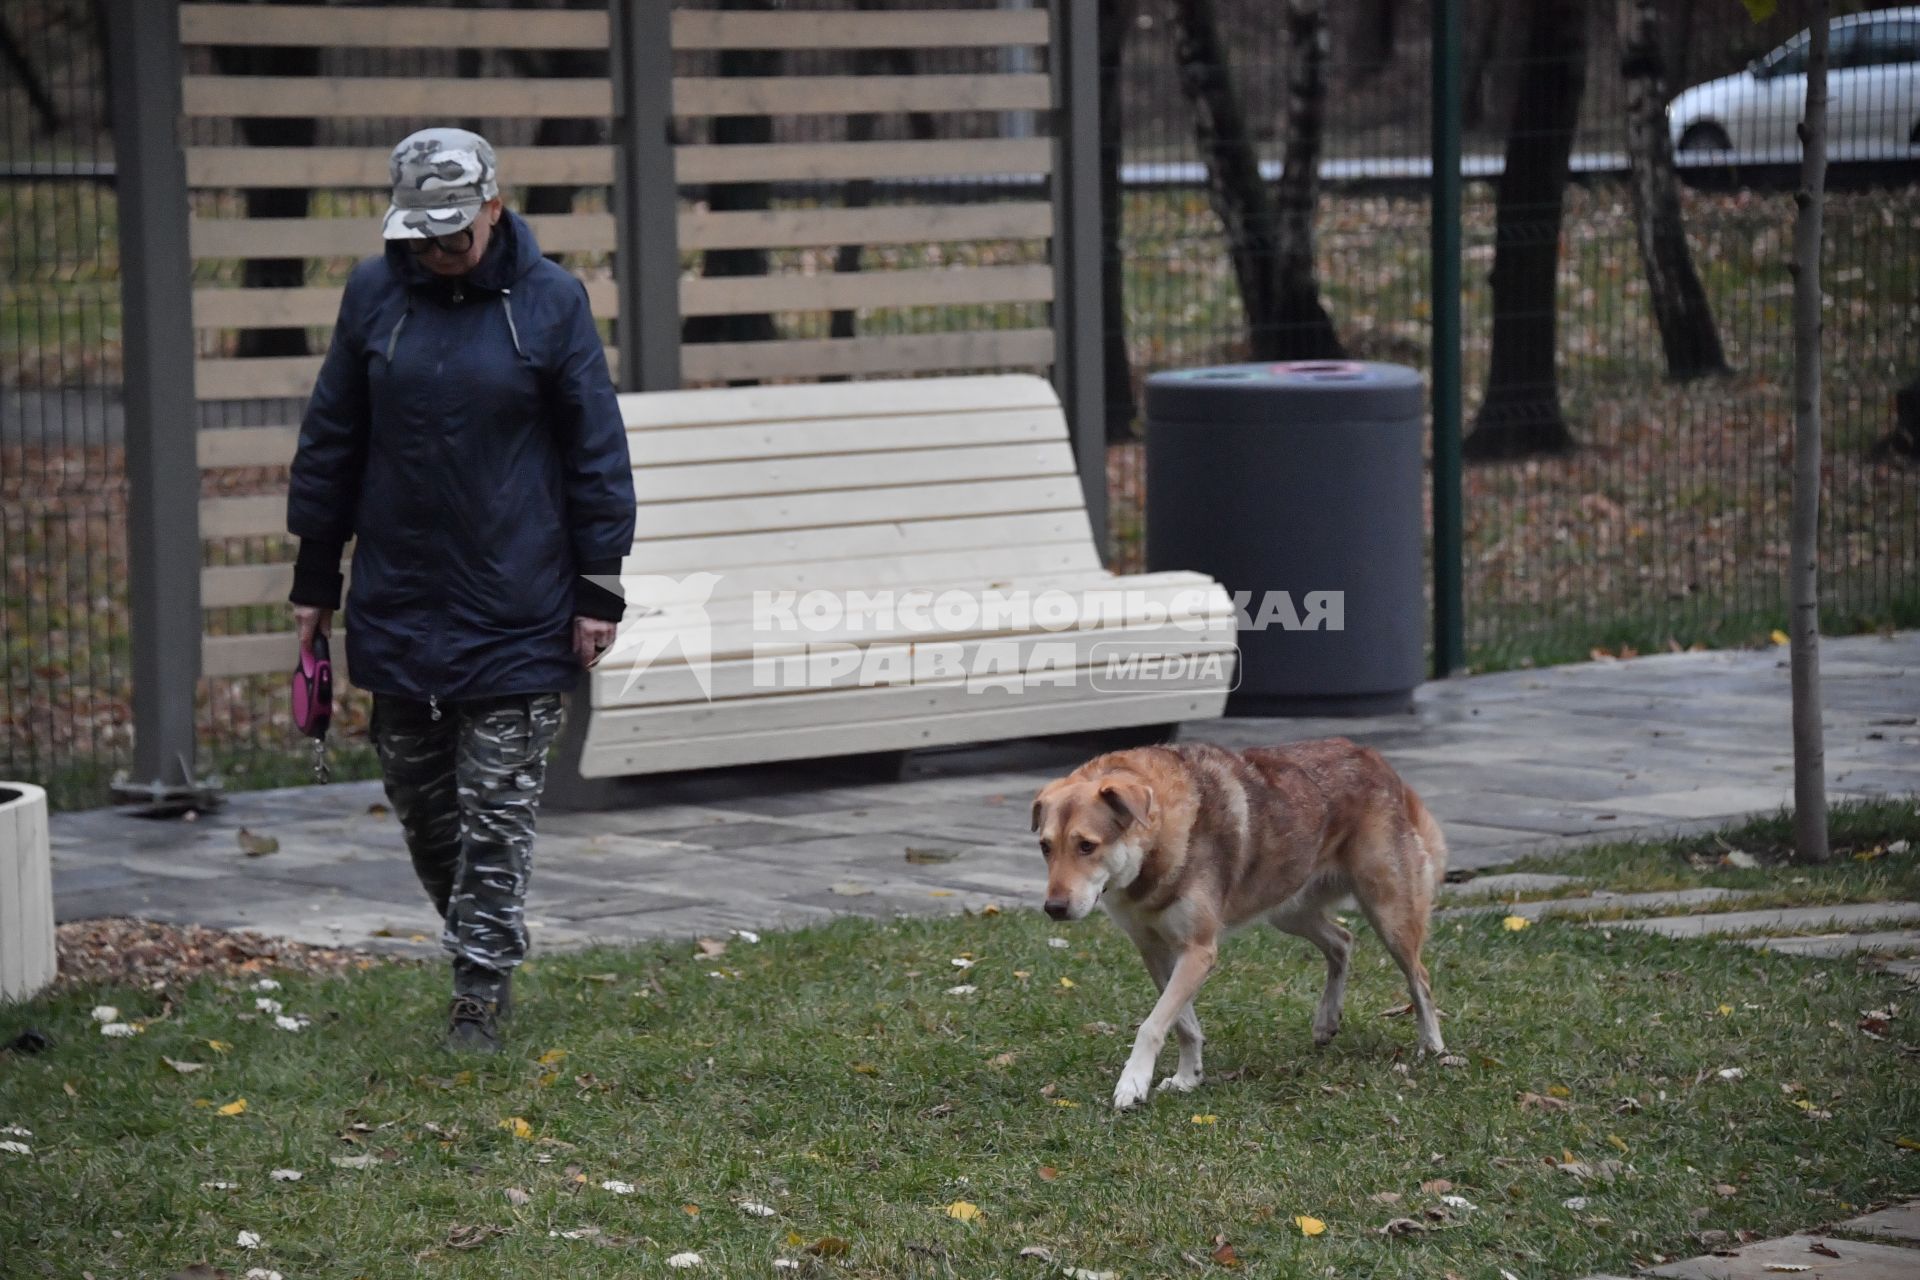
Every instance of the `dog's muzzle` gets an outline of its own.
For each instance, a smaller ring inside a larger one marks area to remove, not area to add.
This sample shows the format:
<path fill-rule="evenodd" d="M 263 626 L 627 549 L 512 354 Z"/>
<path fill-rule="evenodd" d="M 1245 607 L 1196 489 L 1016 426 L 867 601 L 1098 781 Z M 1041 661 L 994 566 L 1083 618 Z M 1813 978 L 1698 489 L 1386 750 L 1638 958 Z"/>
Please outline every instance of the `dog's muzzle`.
<path fill-rule="evenodd" d="M 1049 898 L 1044 903 L 1043 909 L 1049 917 L 1057 921 L 1063 921 L 1069 919 L 1072 905 L 1070 899 L 1060 898 Z"/>

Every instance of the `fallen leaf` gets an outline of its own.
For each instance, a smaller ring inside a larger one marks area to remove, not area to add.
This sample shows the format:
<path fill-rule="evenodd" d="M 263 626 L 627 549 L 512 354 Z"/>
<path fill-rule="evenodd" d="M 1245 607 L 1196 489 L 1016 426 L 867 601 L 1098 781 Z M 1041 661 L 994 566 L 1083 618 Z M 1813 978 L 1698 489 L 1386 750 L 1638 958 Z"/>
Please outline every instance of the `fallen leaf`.
<path fill-rule="evenodd" d="M 1606 1139 L 1609 1144 L 1624 1153 L 1629 1150 L 1628 1144 L 1616 1134 L 1608 1134 Z"/>
<path fill-rule="evenodd" d="M 688 1251 L 669 1256 L 666 1261 L 669 1267 L 675 1269 L 688 1269 L 703 1266 L 703 1259 L 699 1253 Z"/>
<path fill-rule="evenodd" d="M 1902 1149 L 1920 1152 L 1920 1141 L 1909 1137 L 1902 1136 L 1895 1139 L 1893 1144 Z"/>
<path fill-rule="evenodd" d="M 1785 646 L 1789 644 L 1789 637 L 1786 632 L 1779 629 L 1773 629 L 1770 633 L 1770 638 L 1774 646 Z"/>
<path fill-rule="evenodd" d="M 1387 1205 L 1398 1204 L 1402 1199 L 1401 1193 L 1393 1192 L 1380 1192 L 1372 1194 L 1369 1198 L 1372 1202 Z"/>
<path fill-rule="evenodd" d="M 1571 1095 L 1570 1090 L 1564 1085 L 1555 1084 L 1548 1087 L 1547 1092 L 1551 1097 L 1562 1099 L 1569 1099 Z"/>
<path fill-rule="evenodd" d="M 1440 1194 L 1451 1192 L 1454 1186 L 1449 1179 L 1434 1179 L 1420 1183 L 1420 1191 L 1424 1194 Z"/>
<path fill-rule="evenodd" d="M 536 1060 L 539 1065 L 546 1066 L 556 1065 L 568 1056 L 568 1051 L 560 1048 L 552 1048 L 540 1055 Z"/>
<path fill-rule="evenodd" d="M 964 1223 L 971 1223 L 981 1220 L 984 1216 L 978 1206 L 973 1203 L 965 1201 L 956 1201 L 946 1206 L 945 1212 L 947 1216 Z"/>
<path fill-rule="evenodd" d="M 1516 915 L 1509 915 L 1503 919 L 1502 924 L 1505 930 L 1511 932 L 1518 932 L 1531 927 L 1532 922 L 1524 916 Z"/>
<path fill-rule="evenodd" d="M 807 1246 L 806 1251 L 815 1256 L 827 1258 L 845 1257 L 851 1248 L 844 1238 L 834 1236 L 823 1236 Z"/>
<path fill-rule="evenodd" d="M 684 1214 L 690 1217 L 696 1218 L 700 1216 L 701 1210 L 699 1205 L 694 1203 L 683 1203 L 681 1210 Z"/>
<path fill-rule="evenodd" d="M 1032 1259 L 1048 1264 L 1054 1263 L 1054 1256 L 1050 1250 L 1043 1246 L 1032 1245 L 1024 1247 L 1018 1251 L 1017 1256 L 1022 1259 Z"/>
<path fill-rule="evenodd" d="M 1719 1079 L 1727 1081 L 1737 1081 L 1744 1078 L 1745 1073 L 1743 1068 L 1735 1067 L 1719 1069 L 1716 1073 Z"/>
<path fill-rule="evenodd" d="M 258 835 L 243 827 L 236 834 L 237 845 L 247 856 L 255 857 L 268 855 L 279 851 L 280 845 L 278 839 L 269 835 Z"/>
<path fill-rule="evenodd" d="M 1303 1236 L 1310 1237 L 1316 1237 L 1324 1233 L 1328 1229 L 1323 1221 L 1313 1217 L 1304 1215 L 1296 1215 L 1293 1220 L 1300 1230 Z"/>
<path fill-rule="evenodd" d="M 1759 865 L 1758 860 L 1745 851 L 1734 849 L 1726 852 L 1720 861 L 1725 865 L 1734 868 L 1745 869 L 1756 869 Z"/>
<path fill-rule="evenodd" d="M 1213 1125 L 1217 1123 L 1218 1119 L 1217 1114 L 1194 1114 L 1191 1118 L 1191 1123 L 1195 1125 Z"/>
<path fill-rule="evenodd" d="M 1565 1111 L 1570 1109 L 1570 1103 L 1566 1100 L 1530 1092 L 1523 1092 L 1518 1100 L 1522 1110 L 1557 1111 Z"/>
<path fill-rule="evenodd" d="M 1077 1108 L 1079 1103 L 1072 1100 L 1061 1098 L 1055 1098 L 1051 1101 L 1056 1107 L 1067 1108 Z"/>
<path fill-rule="evenodd" d="M 1731 1016 L 1734 1012 L 1734 1007 L 1729 1004 L 1723 1003 L 1717 1006 L 1717 1012 L 1721 1017 Z"/>
<path fill-rule="evenodd" d="M 1391 1219 L 1377 1230 L 1379 1234 L 1391 1237 L 1401 1237 L 1427 1232 L 1430 1228 L 1425 1224 L 1415 1219 L 1404 1217 L 1397 1217 Z"/>
<path fill-rule="evenodd" d="M 1831 1248 L 1821 1241 L 1816 1240 L 1809 1244 L 1809 1251 L 1825 1257 L 1838 1259 L 1842 1256 L 1838 1251 Z"/>
<path fill-rule="evenodd" d="M 1210 1256 L 1215 1263 L 1226 1268 L 1239 1268 L 1242 1263 L 1232 1245 L 1222 1236 L 1216 1238 Z"/>
<path fill-rule="evenodd" d="M 243 1230 L 237 1234 L 236 1243 L 241 1249 L 252 1250 L 256 1249 L 262 1244 L 262 1237 L 257 1233 L 251 1231 Z"/>
<path fill-rule="evenodd" d="M 220 1116 L 232 1117 L 244 1114 L 248 1109 L 248 1104 L 246 1098 L 239 1098 L 216 1109 Z"/>
<path fill-rule="evenodd" d="M 1063 988 L 1072 989 L 1077 985 L 1074 980 L 1065 976 L 1059 977 L 1059 985 Z"/>
<path fill-rule="evenodd" d="M 1446 1195 L 1441 1197 L 1442 1203 L 1448 1207 L 1463 1212 L 1470 1212 L 1477 1211 L 1478 1206 L 1466 1198 L 1455 1195 Z"/>
<path fill-rule="evenodd" d="M 777 1210 L 770 1206 L 763 1203 L 752 1201 L 741 1201 L 737 1206 L 741 1212 L 749 1216 L 764 1218 L 770 1218 L 776 1216 Z"/>
<path fill-rule="evenodd" d="M 830 886 L 831 893 L 841 896 L 853 897 L 870 895 L 874 892 L 871 885 L 859 882 L 843 881 L 836 882 Z"/>
<path fill-rule="evenodd" d="M 447 1247 L 460 1250 L 478 1248 L 491 1238 L 507 1234 L 507 1229 L 499 1226 L 475 1224 L 457 1224 L 449 1229 L 445 1241 Z"/>
<path fill-rule="evenodd" d="M 232 1044 L 216 1039 L 206 1041 L 207 1046 L 217 1053 L 226 1054 L 230 1052 L 232 1048 Z"/>
<path fill-rule="evenodd" d="M 976 962 L 972 959 L 967 957 L 955 957 L 950 962 L 953 967 L 964 970 L 973 967 Z"/>
<path fill-rule="evenodd" d="M 514 1187 L 504 1188 L 503 1195 L 510 1204 L 519 1207 L 530 1203 L 532 1196 L 522 1188 Z M 340 1163 L 337 1159 L 334 1163 Z"/>
<path fill-rule="evenodd" d="M 703 957 L 712 958 L 724 955 L 728 945 L 726 941 L 708 937 L 702 937 L 695 942 L 699 954 Z"/>
<path fill-rule="evenodd" d="M 178 1060 L 162 1054 L 162 1060 L 164 1064 L 181 1074 L 190 1074 L 205 1069 L 205 1064 Z"/>
<path fill-rule="evenodd" d="M 330 1163 L 337 1167 L 353 1169 L 362 1169 L 374 1167 L 381 1163 L 380 1157 L 371 1153 L 358 1155 L 329 1157 Z"/>
<path fill-rule="evenodd" d="M 496 1127 L 510 1132 L 513 1137 L 524 1140 L 532 1138 L 532 1130 L 530 1124 L 522 1117 L 510 1117 L 501 1120 Z"/>
<path fill-rule="evenodd" d="M 1716 1195 L 1726 1198 L 1738 1195 L 1738 1188 L 1731 1184 L 1721 1183 L 1715 1185 L 1712 1189 Z"/>
<path fill-rule="evenodd" d="M 917 865 L 932 865 L 948 863 L 957 859 L 960 855 L 957 851 L 941 848 L 908 846 L 905 850 L 905 862 Z"/>
<path fill-rule="evenodd" d="M 1037 1170 L 1037 1175 L 1042 1181 L 1051 1183 L 1058 1178 L 1058 1170 L 1052 1166 L 1042 1165 Z"/>
<path fill-rule="evenodd" d="M 1017 1060 L 1018 1054 L 1014 1051 L 1008 1051 L 999 1054 L 988 1060 L 988 1065 L 996 1067 L 1009 1067 Z"/>
<path fill-rule="evenodd" d="M 601 1188 L 617 1195 L 633 1195 L 636 1189 L 633 1183 L 617 1180 L 603 1180 L 600 1184 Z"/>
<path fill-rule="evenodd" d="M 852 1064 L 851 1069 L 855 1074 L 872 1075 L 878 1074 L 879 1068 L 871 1062 L 860 1061 Z"/>

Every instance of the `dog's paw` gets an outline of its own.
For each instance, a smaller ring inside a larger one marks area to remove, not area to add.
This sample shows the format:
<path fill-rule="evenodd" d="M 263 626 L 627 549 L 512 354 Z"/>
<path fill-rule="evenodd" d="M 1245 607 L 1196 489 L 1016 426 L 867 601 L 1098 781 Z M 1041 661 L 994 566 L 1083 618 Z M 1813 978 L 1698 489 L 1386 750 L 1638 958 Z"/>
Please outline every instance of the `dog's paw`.
<path fill-rule="evenodd" d="M 1157 1087 L 1157 1091 L 1169 1091 L 1182 1093 L 1189 1092 L 1200 1086 L 1204 1078 L 1200 1073 L 1189 1074 L 1177 1073 L 1161 1080 Z"/>
<path fill-rule="evenodd" d="M 1117 1111 L 1130 1108 L 1145 1099 L 1150 1092 L 1151 1080 L 1150 1071 L 1135 1072 L 1129 1068 L 1121 1077 L 1116 1086 L 1112 1103 Z"/>
<path fill-rule="evenodd" d="M 1337 1016 L 1331 1019 L 1323 1020 L 1316 1017 L 1312 1032 L 1313 1042 L 1316 1047 L 1324 1048 L 1336 1038 L 1340 1029 L 1340 1020 Z"/>

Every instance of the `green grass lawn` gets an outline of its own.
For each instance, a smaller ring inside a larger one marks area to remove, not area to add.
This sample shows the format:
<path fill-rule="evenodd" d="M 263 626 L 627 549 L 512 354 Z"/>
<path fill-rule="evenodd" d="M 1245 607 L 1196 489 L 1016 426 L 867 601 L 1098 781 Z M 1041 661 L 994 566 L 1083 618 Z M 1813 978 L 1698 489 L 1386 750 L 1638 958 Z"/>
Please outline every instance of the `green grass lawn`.
<path fill-rule="evenodd" d="M 385 965 L 341 979 L 283 975 L 273 997 L 314 1021 L 297 1034 L 276 1029 L 246 980 L 203 980 L 172 997 L 122 990 L 75 990 L 0 1013 L 0 1036 L 37 1024 L 58 1042 L 42 1055 L 0 1055 L 0 1124 L 31 1129 L 31 1156 L 0 1153 L 0 1253 L 9 1275 L 163 1275 L 202 1259 L 237 1276 L 256 1266 L 288 1276 L 667 1275 L 669 1255 L 699 1252 L 705 1275 L 760 1275 L 787 1257 L 805 1274 L 865 1276 L 1056 1276 L 1061 1265 L 1142 1278 L 1214 1269 L 1217 1237 L 1248 1276 L 1569 1277 L 1704 1251 L 1691 1232 L 1786 1232 L 1919 1190 L 1920 1096 L 1899 1020 L 1886 1043 L 1856 1031 L 1861 1010 L 1908 1000 L 1900 986 L 1843 962 L 1815 962 L 1548 922 L 1511 933 L 1496 915 L 1441 923 L 1428 954 L 1457 1067 L 1415 1060 L 1399 979 L 1374 939 L 1361 937 L 1343 1035 L 1319 1053 L 1307 1033 L 1322 964 L 1304 945 L 1263 930 L 1233 938 L 1201 1000 L 1212 1082 L 1116 1116 L 1107 1099 L 1151 990 L 1129 945 L 1105 922 L 1064 927 L 1012 913 L 893 924 L 847 921 L 700 956 L 687 944 L 540 957 L 524 972 L 509 1053 L 492 1060 L 453 1060 L 432 1047 L 445 992 L 439 969 Z M 103 1039 L 88 1011 L 106 1001 L 146 1029 L 131 1039 Z M 1379 1233 L 1395 1217 L 1431 1228 L 1403 1239 Z M 1019 1258 L 1025 1246 L 1049 1249 L 1057 1267 Z"/>

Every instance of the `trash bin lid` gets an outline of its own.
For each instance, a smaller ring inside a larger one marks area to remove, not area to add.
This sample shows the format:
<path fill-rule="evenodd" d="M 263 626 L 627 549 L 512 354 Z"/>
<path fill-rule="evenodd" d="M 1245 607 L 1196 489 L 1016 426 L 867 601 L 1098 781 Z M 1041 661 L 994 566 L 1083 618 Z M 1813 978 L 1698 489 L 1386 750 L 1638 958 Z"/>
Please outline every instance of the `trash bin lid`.
<path fill-rule="evenodd" d="M 1146 382 L 1145 416 L 1148 423 L 1163 422 L 1312 426 L 1416 418 L 1423 414 L 1425 390 L 1421 375 L 1412 368 L 1388 363 L 1320 360 L 1225 365 L 1152 374 Z"/>

